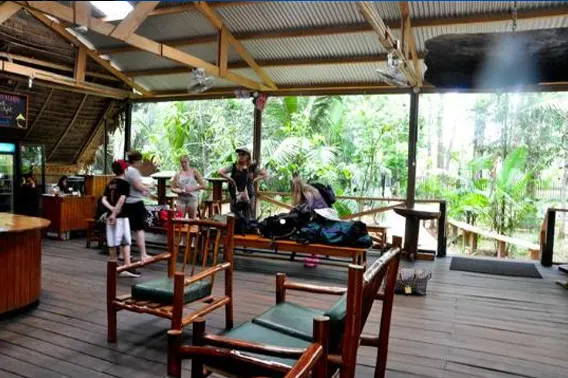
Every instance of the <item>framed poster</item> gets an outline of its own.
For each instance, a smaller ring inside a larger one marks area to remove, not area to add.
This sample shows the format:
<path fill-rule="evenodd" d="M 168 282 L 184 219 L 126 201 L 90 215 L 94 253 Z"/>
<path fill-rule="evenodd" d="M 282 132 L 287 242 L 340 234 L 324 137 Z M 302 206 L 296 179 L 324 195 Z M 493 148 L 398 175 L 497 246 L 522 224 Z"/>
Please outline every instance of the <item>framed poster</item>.
<path fill-rule="evenodd" d="M 0 92 L 0 126 L 19 129 L 27 129 L 28 125 L 28 96 L 24 95 L 19 95 L 8 93 Z"/>

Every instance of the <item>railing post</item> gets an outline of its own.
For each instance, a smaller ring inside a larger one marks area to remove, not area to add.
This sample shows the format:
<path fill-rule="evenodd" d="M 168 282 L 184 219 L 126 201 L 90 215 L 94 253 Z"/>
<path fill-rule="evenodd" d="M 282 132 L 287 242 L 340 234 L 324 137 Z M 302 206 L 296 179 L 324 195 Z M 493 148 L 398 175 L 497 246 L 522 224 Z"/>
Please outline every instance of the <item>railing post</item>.
<path fill-rule="evenodd" d="M 446 215 L 446 201 L 442 200 L 439 204 L 440 213 L 440 217 L 438 220 L 438 230 L 437 251 L 437 257 L 445 257 L 447 250 L 447 238 Z"/>
<path fill-rule="evenodd" d="M 554 237 L 555 225 L 555 217 L 556 213 L 554 209 L 548 209 L 547 212 L 546 233 L 545 237 L 544 246 L 541 257 L 541 265 L 547 267 L 551 267 L 553 262 Z"/>

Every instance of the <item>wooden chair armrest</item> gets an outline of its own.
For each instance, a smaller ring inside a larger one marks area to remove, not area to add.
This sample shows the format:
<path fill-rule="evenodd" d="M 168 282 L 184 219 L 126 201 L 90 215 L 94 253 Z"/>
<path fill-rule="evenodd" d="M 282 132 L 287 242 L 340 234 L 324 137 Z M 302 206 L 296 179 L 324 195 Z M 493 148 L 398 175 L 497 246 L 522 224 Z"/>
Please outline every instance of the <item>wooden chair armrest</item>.
<path fill-rule="evenodd" d="M 309 346 L 289 372 L 286 374 L 285 378 L 301 378 L 308 377 L 311 371 L 319 360 L 323 357 L 323 348 L 320 344 L 314 343 Z"/>
<path fill-rule="evenodd" d="M 297 283 L 289 281 L 284 281 L 284 288 L 287 290 L 291 290 L 308 292 L 315 293 L 337 295 L 342 295 L 347 292 L 347 288 L 328 286 L 320 286 L 316 285 L 308 284 Z"/>
<path fill-rule="evenodd" d="M 155 263 L 159 261 L 166 260 L 170 258 L 171 254 L 170 252 L 166 252 L 155 256 L 143 261 L 140 261 L 126 265 L 123 265 L 117 268 L 117 273 L 128 270 L 133 269 L 144 267 L 144 266 Z"/>
<path fill-rule="evenodd" d="M 226 263 L 219 264 L 202 271 L 184 280 L 184 287 L 192 284 L 223 270 L 229 269 L 231 265 L 229 262 L 224 262 Z M 175 274 L 183 274 L 181 271 Z"/>
<path fill-rule="evenodd" d="M 232 349 L 246 352 L 263 354 L 263 355 L 286 358 L 297 358 L 303 355 L 306 351 L 306 349 L 300 348 L 291 348 L 281 347 L 265 344 L 251 342 L 237 339 L 233 339 L 222 336 L 206 334 L 203 337 L 204 342 L 208 345 Z"/>

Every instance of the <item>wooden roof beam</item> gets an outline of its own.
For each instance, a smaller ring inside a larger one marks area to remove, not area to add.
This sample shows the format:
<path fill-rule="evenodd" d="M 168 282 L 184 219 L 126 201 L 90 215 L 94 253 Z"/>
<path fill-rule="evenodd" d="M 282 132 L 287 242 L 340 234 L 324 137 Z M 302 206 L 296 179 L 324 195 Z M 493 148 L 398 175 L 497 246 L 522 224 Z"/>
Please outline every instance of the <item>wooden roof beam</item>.
<path fill-rule="evenodd" d="M 65 26 L 51 20 L 40 12 L 32 9 L 27 10 L 38 20 L 78 48 L 84 48 L 87 55 L 130 87 L 137 90 L 144 95 L 149 95 L 150 93 L 147 89 L 140 85 L 120 71 L 114 67 L 106 60 L 100 57 L 98 52 L 96 50 L 92 50 L 77 38 L 66 30 Z M 70 7 L 71 12 L 70 16 L 74 17 L 73 11 Z M 73 22 L 73 19 L 66 21 Z"/>
<path fill-rule="evenodd" d="M 372 27 L 366 24 L 356 24 L 354 25 L 347 25 L 294 30 L 276 31 L 267 31 L 244 33 L 234 36 L 239 41 L 256 40 L 320 36 L 350 34 L 369 32 L 373 31 Z M 414 28 L 469 24 L 476 23 L 486 23 L 511 21 L 511 15 L 509 11 L 492 14 L 474 15 L 459 16 L 441 19 L 437 18 L 417 19 L 412 19 L 412 27 Z M 527 11 L 519 11 L 517 16 L 518 20 L 538 19 L 560 17 L 568 15 L 568 7 L 559 7 L 550 9 L 538 9 Z M 163 43 L 173 47 L 185 47 L 199 44 L 212 43 L 217 41 L 217 35 L 209 35 L 190 38 L 160 41 Z M 100 54 L 114 54 L 140 50 L 132 46 L 121 46 L 119 47 L 109 48 L 100 50 Z M 396 29 L 400 28 L 400 20 L 385 20 L 385 25 L 392 29 Z M 210 6 L 218 3 L 211 3 Z"/>
<path fill-rule="evenodd" d="M 88 93 L 104 97 L 118 98 L 121 99 L 132 97 L 132 93 L 127 91 L 88 82 L 79 82 L 69 77 L 38 69 L 11 62 L 1 61 L 0 64 L 0 71 L 26 77 L 44 81 L 65 86 L 66 87 L 88 92 Z"/>
<path fill-rule="evenodd" d="M 192 67 L 201 68 L 207 73 L 214 76 L 220 76 L 219 67 L 194 56 L 172 47 L 165 44 L 159 43 L 134 33 L 128 37 L 120 40 L 137 48 L 185 65 Z M 69 22 L 73 22 L 73 9 L 59 3 L 50 1 L 46 2 L 42 1 L 28 1 L 23 3 L 28 10 L 35 12 L 34 15 L 42 12 L 63 21 Z M 229 72 L 223 78 L 245 87 L 256 90 L 265 90 L 270 88 L 240 75 Z M 91 17 L 89 29 L 98 33 L 110 37 L 115 27 L 114 25 L 104 22 L 99 19 Z"/>
<path fill-rule="evenodd" d="M 400 48 L 396 43 L 396 40 L 391 31 L 377 13 L 372 3 L 366 2 L 359 2 L 359 7 L 363 16 L 375 31 L 380 42 L 387 51 L 398 57 L 402 61 L 399 67 L 412 87 L 416 87 L 419 86 L 419 81 L 413 68 L 409 63 Z"/>
<path fill-rule="evenodd" d="M 89 22 L 91 15 L 91 5 L 89 1 L 74 1 L 72 5 L 73 5 L 74 15 L 74 20 L 73 24 L 78 25 L 83 25 L 87 27 L 89 26 Z"/>
<path fill-rule="evenodd" d="M 21 5 L 7 1 L 3 2 L 0 6 L 0 25 L 17 13 L 22 7 Z"/>
<path fill-rule="evenodd" d="M 276 89 L 276 85 L 269 76 L 256 62 L 244 47 L 241 42 L 237 40 L 226 26 L 220 16 L 204 1 L 200 1 L 194 4 L 199 10 L 211 23 L 215 27 L 223 34 L 224 33 L 229 43 L 249 65 L 262 80 L 266 84 L 272 89 Z"/>
<path fill-rule="evenodd" d="M 85 80 L 86 69 L 87 59 L 86 48 L 78 48 L 77 53 L 75 60 L 74 75 L 74 79 L 79 82 L 84 82 Z"/>
<path fill-rule="evenodd" d="M 407 61 L 412 60 L 414 67 L 414 72 L 418 81 L 418 87 L 422 87 L 423 76 L 416 48 L 416 41 L 411 24 L 409 6 L 408 1 L 400 1 L 399 6 L 401 14 L 401 18 L 402 22 L 401 26 L 402 46 L 402 50 Z"/>
<path fill-rule="evenodd" d="M 130 37 L 138 28 L 143 22 L 146 18 L 154 9 L 160 2 L 158 1 L 146 1 L 144 2 L 139 2 L 135 8 L 121 21 L 111 33 L 111 37 L 121 40 L 124 40 Z"/>
<path fill-rule="evenodd" d="M 85 94 L 82 99 L 73 116 L 71 120 L 61 136 L 53 148 L 48 155 L 46 160 L 49 161 L 52 157 L 61 144 L 72 127 L 77 119 L 87 99 L 88 95 L 86 94 Z"/>

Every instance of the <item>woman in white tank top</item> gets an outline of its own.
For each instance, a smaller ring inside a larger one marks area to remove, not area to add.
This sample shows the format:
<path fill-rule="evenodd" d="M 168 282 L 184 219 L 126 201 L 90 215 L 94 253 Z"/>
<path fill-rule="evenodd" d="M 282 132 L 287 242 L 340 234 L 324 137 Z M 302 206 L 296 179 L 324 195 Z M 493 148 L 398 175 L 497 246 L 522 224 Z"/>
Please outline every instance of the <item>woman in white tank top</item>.
<path fill-rule="evenodd" d="M 205 189 L 205 183 L 201 175 L 196 169 L 189 166 L 189 157 L 185 155 L 181 157 L 180 161 L 182 169 L 177 173 L 172 180 L 172 191 L 178 195 L 177 202 L 176 201 L 177 210 L 180 211 L 184 214 L 188 214 L 190 218 L 196 218 L 199 201 L 199 191 Z"/>

